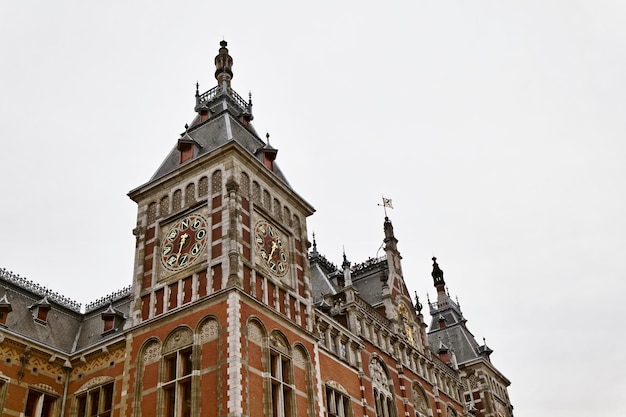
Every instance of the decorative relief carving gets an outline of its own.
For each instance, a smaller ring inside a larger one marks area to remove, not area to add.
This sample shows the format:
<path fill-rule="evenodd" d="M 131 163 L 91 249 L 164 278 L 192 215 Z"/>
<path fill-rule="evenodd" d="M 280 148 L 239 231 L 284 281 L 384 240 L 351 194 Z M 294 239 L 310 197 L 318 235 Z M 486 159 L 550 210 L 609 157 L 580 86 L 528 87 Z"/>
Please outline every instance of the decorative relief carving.
<path fill-rule="evenodd" d="M 147 364 L 153 363 L 159 360 L 160 356 L 161 348 L 160 344 L 156 341 L 152 341 L 144 348 L 143 361 L 144 365 Z"/>
<path fill-rule="evenodd" d="M 306 369 L 307 363 L 306 356 L 301 347 L 296 347 L 293 352 L 293 358 L 292 356 L 293 364 L 296 366 L 302 369 Z"/>
<path fill-rule="evenodd" d="M 468 379 L 470 386 L 473 389 L 477 389 L 478 387 L 478 378 L 475 376 L 477 375 L 471 375 Z"/>
<path fill-rule="evenodd" d="M 423 389 L 417 384 L 419 383 L 414 383 L 412 387 L 412 393 L 414 408 L 424 414 L 426 414 L 428 407 L 428 402 L 425 395 Z"/>
<path fill-rule="evenodd" d="M 372 379 L 373 385 L 377 387 L 382 390 L 386 391 L 388 390 L 387 383 L 387 379 L 386 374 L 382 365 L 379 359 L 374 358 L 370 363 L 370 374 Z"/>
<path fill-rule="evenodd" d="M 201 326 L 199 334 L 201 343 L 205 343 L 209 341 L 214 340 L 218 337 L 218 321 L 214 319 L 210 319 L 205 322 Z"/>
<path fill-rule="evenodd" d="M 77 391 L 77 393 L 84 391 L 96 386 L 101 385 L 107 382 L 115 380 L 113 379 L 115 378 L 108 376 L 98 376 L 91 379 L 80 387 Z"/>
<path fill-rule="evenodd" d="M 339 391 L 344 393 L 347 395 L 349 395 L 346 389 L 341 385 L 335 381 L 331 380 L 326 382 L 326 385 L 337 391 Z"/>
<path fill-rule="evenodd" d="M 263 344 L 264 331 L 258 323 L 254 321 L 250 321 L 247 326 L 248 336 L 248 340 L 254 343 L 261 345 Z"/>
<path fill-rule="evenodd" d="M 271 346 L 283 352 L 284 353 L 289 353 L 289 345 L 287 341 L 284 337 L 284 336 L 278 333 L 272 333 L 270 337 L 270 342 Z"/>
<path fill-rule="evenodd" d="M 185 346 L 193 344 L 193 334 L 191 330 L 187 328 L 180 328 L 168 337 L 165 343 L 163 348 L 163 352 L 168 352 L 173 351 Z"/>
<path fill-rule="evenodd" d="M 38 383 L 36 384 L 31 385 L 31 387 L 36 389 L 37 390 L 49 393 L 54 394 L 58 396 L 60 394 L 50 386 L 42 383 Z"/>

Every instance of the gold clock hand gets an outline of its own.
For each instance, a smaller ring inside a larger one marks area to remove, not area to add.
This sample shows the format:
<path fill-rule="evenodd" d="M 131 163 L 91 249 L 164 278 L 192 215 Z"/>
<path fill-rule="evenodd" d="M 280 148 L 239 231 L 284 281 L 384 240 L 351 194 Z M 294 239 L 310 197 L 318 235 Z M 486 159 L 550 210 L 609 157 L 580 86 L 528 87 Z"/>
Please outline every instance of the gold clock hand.
<path fill-rule="evenodd" d="M 276 241 L 272 241 L 272 247 L 269 257 L 272 258 L 274 251 L 277 249 L 278 245 L 277 246 Z"/>
<path fill-rule="evenodd" d="M 185 233 L 186 234 L 181 235 L 181 237 L 179 245 L 179 249 L 177 255 L 177 261 L 180 256 L 182 252 L 182 249 L 185 243 L 189 236 L 189 235 Z"/>

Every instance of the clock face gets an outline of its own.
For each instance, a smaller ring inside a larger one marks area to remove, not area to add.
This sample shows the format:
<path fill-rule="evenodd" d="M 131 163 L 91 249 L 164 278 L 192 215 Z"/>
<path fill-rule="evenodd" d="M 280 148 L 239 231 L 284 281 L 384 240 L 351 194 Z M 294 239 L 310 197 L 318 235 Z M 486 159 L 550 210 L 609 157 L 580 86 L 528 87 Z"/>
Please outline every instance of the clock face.
<path fill-rule="evenodd" d="M 272 274 L 282 277 L 286 275 L 289 269 L 288 254 L 288 242 L 285 236 L 281 233 L 273 226 L 266 221 L 260 219 L 255 226 L 255 243 L 256 253 L 260 260 L 259 262 L 268 268 Z"/>
<path fill-rule="evenodd" d="M 170 271 L 175 272 L 183 269 L 191 265 L 203 254 L 207 244 L 208 232 L 207 221 L 202 215 L 195 213 L 184 217 L 178 220 L 169 227 L 164 236 L 161 245 L 161 263 L 164 268 Z"/>

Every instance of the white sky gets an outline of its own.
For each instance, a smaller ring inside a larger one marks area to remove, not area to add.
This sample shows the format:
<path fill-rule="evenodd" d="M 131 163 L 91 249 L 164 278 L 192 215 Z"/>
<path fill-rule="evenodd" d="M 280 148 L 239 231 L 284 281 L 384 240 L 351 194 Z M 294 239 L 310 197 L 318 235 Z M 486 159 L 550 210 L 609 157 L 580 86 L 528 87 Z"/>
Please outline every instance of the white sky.
<path fill-rule="evenodd" d="M 215 85 L 213 59 L 224 37 L 234 59 L 233 87 L 244 97 L 252 90 L 256 130 L 271 133 L 271 144 L 279 149 L 278 161 L 294 188 L 318 210 L 308 223 L 322 253 L 339 265 L 343 246 L 352 263 L 375 256 L 383 238 L 381 195 L 393 199 L 395 209 L 389 211 L 399 243 L 407 285 L 425 301 L 427 291 L 434 296 L 430 274 L 432 253 L 437 256 L 452 295 L 458 295 L 470 329 L 493 349 L 492 361 L 513 383 L 509 392 L 518 417 L 626 416 L 626 336 L 624 330 L 626 219 L 625 177 L 626 3 L 619 1 L 415 1 L 407 2 L 272 2 L 148 1 L 140 2 L 30 1 L 0 2 L 0 265 L 85 304 L 132 283 L 135 207 L 125 193 L 148 180 L 193 117 L 195 81 L 203 91 Z"/>

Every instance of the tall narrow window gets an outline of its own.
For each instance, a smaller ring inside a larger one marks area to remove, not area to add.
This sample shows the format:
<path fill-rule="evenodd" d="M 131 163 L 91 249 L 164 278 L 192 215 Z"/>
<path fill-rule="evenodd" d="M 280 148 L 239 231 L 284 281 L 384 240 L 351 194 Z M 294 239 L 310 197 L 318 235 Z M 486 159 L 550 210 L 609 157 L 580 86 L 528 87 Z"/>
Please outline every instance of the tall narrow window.
<path fill-rule="evenodd" d="M 191 399 L 192 367 L 192 348 L 188 347 L 167 355 L 164 359 L 163 389 L 164 397 L 164 417 L 190 417 L 191 413 Z"/>
<path fill-rule="evenodd" d="M 352 412 L 349 396 L 345 393 L 330 385 L 326 385 L 326 404 L 328 415 L 330 417 L 352 417 Z"/>
<path fill-rule="evenodd" d="M 25 417 L 52 417 L 56 400 L 56 397 L 49 394 L 33 390 L 29 390 L 24 414 Z"/>
<path fill-rule="evenodd" d="M 369 369 L 373 387 L 374 403 L 377 417 L 394 417 L 397 415 L 395 410 L 394 399 L 394 394 L 390 386 L 388 373 L 387 373 L 385 365 L 379 359 L 375 358 L 370 363 Z"/>
<path fill-rule="evenodd" d="M 77 397 L 77 417 L 109 417 L 112 415 L 113 403 L 113 382 L 112 382 L 98 386 L 80 394 Z"/>
<path fill-rule="evenodd" d="M 293 379 L 293 375 L 291 367 L 291 359 L 282 352 L 272 349 L 270 352 L 270 371 L 271 385 L 272 417 L 291 417 L 293 414 L 293 398 L 294 394 Z"/>

